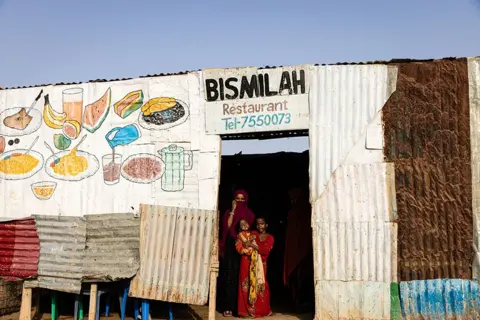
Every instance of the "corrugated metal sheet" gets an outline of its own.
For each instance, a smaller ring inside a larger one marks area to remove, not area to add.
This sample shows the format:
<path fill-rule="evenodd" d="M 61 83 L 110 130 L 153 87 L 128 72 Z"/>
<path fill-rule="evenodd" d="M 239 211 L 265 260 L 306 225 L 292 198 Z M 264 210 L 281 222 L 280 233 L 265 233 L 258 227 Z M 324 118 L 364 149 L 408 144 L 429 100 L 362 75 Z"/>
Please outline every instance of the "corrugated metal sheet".
<path fill-rule="evenodd" d="M 396 282 L 397 246 L 396 238 L 397 229 L 396 224 L 391 222 L 395 219 L 394 164 L 378 163 L 358 165 L 340 166 L 333 174 L 324 192 L 315 204 L 315 212 L 319 213 L 316 217 L 315 225 L 317 231 L 314 246 L 319 254 L 316 257 L 316 280 L 335 280 L 348 281 L 357 280 L 387 282 Z"/>
<path fill-rule="evenodd" d="M 480 278 L 480 58 L 478 57 L 468 59 L 469 87 L 470 119 L 470 130 L 472 173 L 472 198 L 474 239 L 473 243 L 475 255 L 472 268 L 473 278 Z"/>
<path fill-rule="evenodd" d="M 466 58 L 450 61 L 443 60 L 424 63 L 407 63 L 398 65 L 398 78 L 396 90 L 382 110 L 384 129 L 384 150 L 386 161 L 395 163 L 395 169 L 398 216 L 398 255 L 399 281 L 435 279 L 472 279 L 473 237 L 471 143 L 468 86 L 468 66 Z"/>
<path fill-rule="evenodd" d="M 34 216 L 40 241 L 40 255 L 38 269 L 38 281 L 39 287 L 49 289 L 66 292 L 79 293 L 81 288 L 81 281 L 84 273 L 83 266 L 85 254 L 86 238 L 86 222 L 84 218 L 76 217 L 52 216 Z"/>
<path fill-rule="evenodd" d="M 132 281 L 130 291 L 130 296 L 148 299 L 201 305 L 207 302 L 209 290 L 209 278 L 215 215 L 216 211 L 169 207 L 141 205 L 140 270 Z"/>
<path fill-rule="evenodd" d="M 22 219 L 0 222 L 0 277 L 9 280 L 15 280 L 29 278 L 37 276 L 37 270 L 40 252 L 40 244 L 34 220 L 33 218 Z"/>
<path fill-rule="evenodd" d="M 406 282 L 400 282 L 400 297 L 403 319 L 433 319 L 437 320 L 460 319 L 480 319 L 480 291 L 478 282 L 469 280 L 451 279 L 440 279 L 436 280 L 425 280 Z"/>
<path fill-rule="evenodd" d="M 373 122 L 396 86 L 396 69 L 380 65 L 363 66 L 337 66 L 315 67 L 310 92 L 310 196 L 313 209 L 312 220 L 315 265 L 316 319 L 390 319 L 390 282 L 396 281 L 396 212 L 394 190 L 393 169 L 391 165 L 383 163 L 355 164 L 356 156 L 350 152 L 365 152 L 367 126 Z M 367 159 L 378 159 L 378 157 L 361 157 L 363 162 Z M 381 138 L 381 129 L 377 134 Z M 348 158 L 348 165 L 343 165 Z"/>
<path fill-rule="evenodd" d="M 89 215 L 85 217 L 87 223 L 85 256 L 84 265 L 84 278 L 105 281 L 115 280 L 134 277 L 139 268 L 140 219 L 129 213 L 124 214 L 115 214 Z"/>
<path fill-rule="evenodd" d="M 389 97 L 396 90 L 396 79 L 397 73 L 396 68 L 382 65 L 350 65 L 348 66 L 321 66 L 313 68 L 310 92 L 310 127 L 309 131 L 311 160 L 310 173 L 311 179 L 310 183 L 311 201 L 312 205 L 321 196 L 332 173 L 342 164 L 348 153 L 366 130 L 367 126 L 381 109 Z"/>

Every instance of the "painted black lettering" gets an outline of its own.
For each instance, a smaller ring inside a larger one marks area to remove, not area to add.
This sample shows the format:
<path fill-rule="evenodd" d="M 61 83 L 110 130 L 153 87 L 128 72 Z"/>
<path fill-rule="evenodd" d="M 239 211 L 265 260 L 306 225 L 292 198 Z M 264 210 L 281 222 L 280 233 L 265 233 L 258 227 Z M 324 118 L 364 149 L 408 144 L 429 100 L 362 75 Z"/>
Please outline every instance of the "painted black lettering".
<path fill-rule="evenodd" d="M 278 95 L 278 92 L 276 91 L 270 91 L 270 88 L 269 75 L 267 74 L 264 75 L 265 87 L 265 95 L 268 96 L 274 96 Z"/>
<path fill-rule="evenodd" d="M 240 90 L 240 99 L 244 99 L 245 93 L 249 98 L 258 97 L 258 93 L 259 89 L 258 86 L 257 77 L 256 75 L 252 75 L 250 81 L 250 83 L 245 75 L 244 77 L 243 75 Z"/>
<path fill-rule="evenodd" d="M 304 70 L 300 70 L 300 79 L 297 78 L 297 71 L 294 70 L 292 73 L 293 90 L 295 94 L 298 94 L 298 87 L 300 87 L 300 93 L 303 94 L 306 92 L 305 73 L 305 71 Z"/>
<path fill-rule="evenodd" d="M 206 95 L 207 101 L 215 101 L 218 99 L 219 95 L 219 93 L 217 89 L 218 87 L 218 82 L 214 79 L 206 79 L 205 81 L 206 91 Z"/>
<path fill-rule="evenodd" d="M 237 78 L 228 78 L 225 82 L 225 86 L 228 90 L 232 91 L 232 94 L 227 93 L 225 96 L 226 98 L 231 100 L 236 99 L 238 98 L 239 92 L 238 88 L 234 85 L 231 84 L 239 81 L 238 80 Z"/>
<path fill-rule="evenodd" d="M 223 78 L 220 78 L 219 81 L 219 88 L 220 100 L 224 101 L 223 100 L 225 99 L 224 88 L 224 82 Z"/>
<path fill-rule="evenodd" d="M 282 73 L 279 88 L 279 92 L 282 93 L 283 93 L 284 90 L 288 90 L 288 94 L 291 95 L 292 93 L 292 85 L 290 75 L 291 74 L 287 71 L 285 71 L 283 72 Z"/>
<path fill-rule="evenodd" d="M 264 97 L 265 95 L 265 89 L 264 80 L 264 76 L 263 74 L 259 74 L 258 76 L 259 90 L 259 95 L 260 97 Z"/>

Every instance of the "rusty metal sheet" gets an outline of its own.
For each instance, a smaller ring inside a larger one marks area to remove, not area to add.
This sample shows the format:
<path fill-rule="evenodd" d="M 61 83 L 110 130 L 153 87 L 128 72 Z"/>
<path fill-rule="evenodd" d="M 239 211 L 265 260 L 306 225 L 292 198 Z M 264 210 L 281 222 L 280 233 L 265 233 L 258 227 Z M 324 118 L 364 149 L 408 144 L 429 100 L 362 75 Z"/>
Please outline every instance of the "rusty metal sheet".
<path fill-rule="evenodd" d="M 134 297 L 157 300 L 202 305 L 207 302 L 209 290 L 209 281 L 214 224 L 216 212 L 212 210 L 203 210 L 184 208 L 141 205 L 140 264 L 140 270 L 131 282 L 130 295 Z"/>
<path fill-rule="evenodd" d="M 52 216 L 34 216 L 34 217 L 40 241 L 40 253 L 38 269 L 38 287 L 65 292 L 76 293 L 80 293 L 82 278 L 84 274 L 84 263 L 86 240 L 86 222 L 84 218 L 78 217 Z"/>
<path fill-rule="evenodd" d="M 0 222 L 0 277 L 6 280 L 15 280 L 36 277 L 40 251 L 40 244 L 34 220 L 33 218 L 20 219 Z"/>
<path fill-rule="evenodd" d="M 395 165 L 395 172 L 398 214 L 398 242 L 399 280 L 403 281 L 448 278 L 472 279 L 473 235 L 471 147 L 470 142 L 469 87 L 466 59 L 454 59 L 398 64 L 398 76 L 397 89 L 383 109 L 384 135 L 384 151 L 387 161 L 392 161 Z"/>
<path fill-rule="evenodd" d="M 84 279 L 90 280 L 111 281 L 133 277 L 136 273 L 139 267 L 140 218 L 136 218 L 130 212 L 123 214 L 111 214 L 91 215 L 85 216 L 87 228 L 86 235 L 86 244 L 84 264 Z"/>

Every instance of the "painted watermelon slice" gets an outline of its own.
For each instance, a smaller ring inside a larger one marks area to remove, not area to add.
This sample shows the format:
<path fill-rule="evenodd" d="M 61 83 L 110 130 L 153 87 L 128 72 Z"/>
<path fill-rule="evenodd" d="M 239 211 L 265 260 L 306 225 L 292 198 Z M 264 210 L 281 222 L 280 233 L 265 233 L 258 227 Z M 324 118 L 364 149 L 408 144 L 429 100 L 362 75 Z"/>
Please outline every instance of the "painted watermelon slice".
<path fill-rule="evenodd" d="M 111 101 L 111 88 L 110 87 L 100 99 L 93 103 L 86 106 L 84 111 L 84 115 L 83 126 L 85 129 L 91 133 L 93 133 L 100 128 L 109 113 L 110 109 Z"/>

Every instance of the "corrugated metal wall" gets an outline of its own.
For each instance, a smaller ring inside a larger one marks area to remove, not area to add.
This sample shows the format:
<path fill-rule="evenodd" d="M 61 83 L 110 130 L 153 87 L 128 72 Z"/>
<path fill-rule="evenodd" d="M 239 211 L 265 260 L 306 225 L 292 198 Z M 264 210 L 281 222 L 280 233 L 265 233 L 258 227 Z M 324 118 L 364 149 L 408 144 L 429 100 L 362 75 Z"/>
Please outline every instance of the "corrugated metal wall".
<path fill-rule="evenodd" d="M 85 219 L 77 217 L 45 216 L 35 216 L 35 220 L 40 242 L 40 256 L 38 268 L 38 283 L 39 287 L 59 291 L 75 293 L 79 293 L 81 288 L 81 283 L 84 273 L 84 262 L 86 239 L 86 223 Z"/>
<path fill-rule="evenodd" d="M 400 292 L 403 318 L 408 320 L 425 319 L 436 319 L 440 320 L 453 319 L 480 319 L 480 293 L 479 284 L 474 281 L 455 279 L 440 279 L 436 280 L 427 280 L 404 282 L 400 282 Z"/>
<path fill-rule="evenodd" d="M 398 213 L 398 236 L 399 272 L 401 281 L 447 278 L 471 279 L 473 229 L 470 148 L 470 131 L 467 66 L 466 59 L 447 59 L 428 62 L 410 62 L 398 64 L 399 71 L 398 76 L 397 89 L 383 109 L 385 152 L 386 160 L 395 163 L 395 170 Z"/>
<path fill-rule="evenodd" d="M 208 298 L 210 269 L 215 211 L 170 207 L 142 205 L 140 209 L 141 215 L 140 258 L 140 270 L 132 281 L 130 289 L 131 296 L 148 299 L 201 305 L 206 303 Z"/>
<path fill-rule="evenodd" d="M 480 279 L 480 58 L 478 57 L 468 59 L 469 85 L 470 121 L 471 160 L 472 178 L 472 198 L 473 220 L 473 237 L 474 257 L 472 269 L 473 278 Z"/>
<path fill-rule="evenodd" d="M 381 163 L 351 165 L 356 161 L 355 154 L 348 154 L 353 150 L 365 150 L 365 136 L 368 125 L 372 123 L 395 88 L 396 69 L 381 65 L 353 65 L 349 66 L 315 66 L 312 78 L 310 94 L 310 182 L 311 202 L 314 209 L 312 220 L 314 239 L 316 310 L 316 319 L 389 319 L 391 310 L 390 293 L 390 283 L 396 280 L 396 240 L 395 209 L 392 184 L 393 170 L 391 166 Z M 348 164 L 343 166 L 348 157 Z"/>
<path fill-rule="evenodd" d="M 37 268 L 40 252 L 40 243 L 33 217 L 32 218 L 21 219 L 2 222 L 0 224 L 0 277 L 9 280 L 15 280 L 29 278 L 37 276 Z"/>
<path fill-rule="evenodd" d="M 84 279 L 94 279 L 102 281 L 109 281 L 134 277 L 139 268 L 140 219 L 135 217 L 130 213 L 119 214 L 89 215 L 85 217 L 87 225 L 85 257 L 84 264 Z"/>

